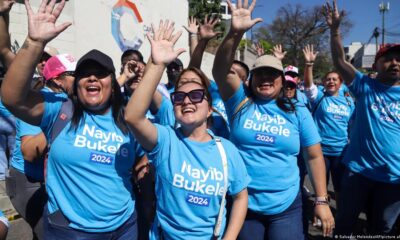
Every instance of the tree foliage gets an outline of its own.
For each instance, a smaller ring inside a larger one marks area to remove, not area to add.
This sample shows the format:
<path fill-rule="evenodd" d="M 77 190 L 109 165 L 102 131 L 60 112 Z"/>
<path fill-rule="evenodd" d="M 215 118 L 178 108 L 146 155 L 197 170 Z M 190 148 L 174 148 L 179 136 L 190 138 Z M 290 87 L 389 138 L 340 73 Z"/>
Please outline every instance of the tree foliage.
<path fill-rule="evenodd" d="M 304 63 L 302 50 L 306 44 L 313 44 L 315 50 L 320 52 L 314 67 L 316 77 L 321 76 L 326 72 L 332 69 L 330 53 L 329 30 L 322 12 L 322 6 L 317 6 L 309 8 L 305 8 L 300 4 L 295 5 L 289 4 L 279 9 L 275 18 L 271 24 L 264 25 L 257 29 L 256 30 L 256 38 L 265 40 L 273 44 L 281 44 L 287 53 L 285 59 L 283 60 L 284 64 L 289 64 L 302 67 Z M 344 35 L 352 28 L 352 24 L 346 16 L 342 23 L 341 30 Z"/>
<path fill-rule="evenodd" d="M 189 16 L 193 16 L 200 20 L 200 19 L 204 19 L 205 15 L 212 16 L 210 15 L 220 14 L 220 8 L 221 0 L 211 0 L 213 1 L 205 0 L 189 0 Z"/>

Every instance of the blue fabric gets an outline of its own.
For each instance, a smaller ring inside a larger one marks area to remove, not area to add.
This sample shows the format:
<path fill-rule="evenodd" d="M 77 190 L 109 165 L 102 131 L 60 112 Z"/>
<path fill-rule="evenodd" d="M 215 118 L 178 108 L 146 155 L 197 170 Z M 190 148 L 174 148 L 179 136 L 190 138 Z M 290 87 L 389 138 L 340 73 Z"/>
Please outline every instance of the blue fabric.
<path fill-rule="evenodd" d="M 2 101 L 0 101 L 0 117 L 4 117 L 6 118 L 12 116 L 13 116 L 11 112 L 9 112 L 7 108 L 3 105 Z"/>
<path fill-rule="evenodd" d="M 305 238 L 305 234 L 303 230 L 302 213 L 302 202 L 301 195 L 302 194 L 298 193 L 297 197 L 288 209 L 281 213 L 274 215 L 267 216 L 258 214 L 249 210 L 242 228 L 238 236 L 238 240 L 262 240 L 266 239 L 271 240 L 301 240 Z"/>
<path fill-rule="evenodd" d="M 135 213 L 130 216 L 126 222 L 117 229 L 113 231 L 102 233 L 92 233 L 84 232 L 70 228 L 70 227 L 51 221 L 52 217 L 49 217 L 47 210 L 45 210 L 44 215 L 44 219 L 45 239 L 48 240 L 74 239 L 81 240 L 136 240 L 138 236 L 137 222 L 137 218 Z M 66 219 L 61 216 L 61 220 L 66 221 Z"/>
<path fill-rule="evenodd" d="M 10 152 L 10 160 L 13 154 L 15 142 L 15 119 L 13 115 L 8 111 L 0 100 L 0 181 L 5 179 L 6 172 L 8 168 L 8 161 L 6 153 L 7 147 Z"/>
<path fill-rule="evenodd" d="M 164 239 L 200 239 L 211 238 L 220 206 L 224 186 L 222 161 L 215 140 L 204 142 L 195 142 L 182 136 L 179 129 L 175 130 L 168 126 L 163 126 L 156 124 L 158 137 L 156 146 L 148 155 L 153 161 L 156 171 L 156 185 L 157 207 L 156 220 L 162 228 Z M 221 138 L 227 156 L 228 168 L 228 195 L 234 195 L 246 188 L 249 180 L 243 161 L 236 147 L 227 140 Z M 222 234 L 226 223 L 225 210 L 222 225 Z M 156 226 L 153 232 L 157 233 Z"/>
<path fill-rule="evenodd" d="M 212 120 L 213 126 L 212 124 L 211 130 L 218 136 L 220 136 L 228 139 L 229 137 L 230 132 L 228 120 L 226 112 L 224 103 L 219 93 L 217 83 L 216 85 L 215 81 L 210 81 L 210 85 L 208 89 L 212 98 L 212 107 L 219 113 L 213 112 L 212 115 Z"/>
<path fill-rule="evenodd" d="M 312 103 L 311 102 L 314 116 L 314 120 L 321 138 L 322 140 L 321 144 L 323 153 L 324 155 L 335 156 L 341 156 L 345 147 L 348 143 L 348 127 L 355 107 L 353 99 L 350 97 L 346 97 L 343 95 L 331 96 L 318 89 L 318 94 L 316 99 Z"/>
<path fill-rule="evenodd" d="M 307 107 L 308 109 L 310 106 L 310 104 L 308 99 L 306 95 L 301 91 L 297 89 L 296 88 L 296 93 L 297 99 L 299 102 L 300 103 Z"/>
<path fill-rule="evenodd" d="M 344 158 L 344 163 L 353 171 L 361 174 L 373 180 L 389 183 L 400 183 L 400 120 L 400 86 L 387 86 L 382 84 L 378 81 L 367 76 L 357 71 L 355 79 L 349 87 L 357 102 L 355 113 L 356 115 L 350 138 L 350 144 Z"/>
<path fill-rule="evenodd" d="M 227 112 L 231 125 L 231 140 L 238 148 L 243 158 L 248 172 L 252 180 L 248 186 L 249 196 L 249 209 L 262 214 L 268 215 L 281 213 L 292 204 L 297 195 L 299 187 L 299 169 L 297 165 L 297 156 L 300 150 L 300 146 L 307 147 L 320 143 L 320 138 L 310 113 L 306 107 L 298 105 L 295 112 L 291 113 L 287 113 L 277 107 L 275 100 L 265 101 L 256 100 L 254 101 L 250 99 L 233 120 L 232 118 L 238 105 L 247 97 L 244 87 L 242 85 L 239 90 L 226 102 Z"/>
<path fill-rule="evenodd" d="M 154 122 L 162 125 L 174 127 L 176 123 L 175 118 L 172 102 L 164 96 L 163 95 L 162 100 L 158 111 L 155 115 L 154 113 L 155 120 Z"/>
<path fill-rule="evenodd" d="M 35 180 L 42 181 L 44 180 L 44 165 L 43 158 L 37 161 L 32 163 L 24 160 L 23 155 L 21 149 L 21 141 L 22 137 L 30 135 L 36 135 L 42 132 L 41 127 L 31 125 L 17 118 L 16 125 L 16 134 L 15 147 L 13 153 L 13 157 L 11 161 L 11 165 L 20 172 L 25 174 L 30 177 L 34 178 Z M 50 94 L 48 95 L 54 94 L 58 98 L 63 99 L 67 99 L 67 95 L 64 93 L 56 93 L 52 92 L 49 88 L 44 88 L 40 90 L 45 94 Z"/>
<path fill-rule="evenodd" d="M 137 156 L 141 156 L 142 154 L 136 141 L 132 134 L 124 135 L 114 122 L 112 115 L 112 109 L 103 115 L 93 115 L 84 111 L 83 123 L 79 124 L 77 129 L 70 129 L 69 122 L 52 143 L 47 163 L 46 186 L 49 198 L 48 203 L 48 209 L 50 214 L 60 210 L 70 222 L 69 227 L 87 232 L 106 232 L 115 230 L 120 226 L 131 216 L 134 211 L 135 198 L 132 193 L 131 176 L 130 171 Z M 47 138 L 50 138 L 51 130 L 61 108 L 62 102 L 54 96 L 43 94 L 45 98 L 45 107 L 41 127 Z"/>

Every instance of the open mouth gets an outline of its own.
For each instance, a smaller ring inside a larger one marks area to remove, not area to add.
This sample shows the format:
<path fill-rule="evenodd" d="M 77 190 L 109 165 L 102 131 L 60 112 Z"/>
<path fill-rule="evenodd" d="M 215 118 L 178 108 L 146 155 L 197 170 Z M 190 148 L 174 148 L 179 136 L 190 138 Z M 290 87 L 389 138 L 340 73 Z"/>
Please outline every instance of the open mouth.
<path fill-rule="evenodd" d="M 181 111 L 183 113 L 181 114 L 194 113 L 195 111 L 195 109 L 191 107 L 183 107 Z"/>
<path fill-rule="evenodd" d="M 87 85 L 86 90 L 90 95 L 95 95 L 99 93 L 100 91 L 100 87 L 98 86 L 90 85 L 92 86 L 88 86 Z"/>

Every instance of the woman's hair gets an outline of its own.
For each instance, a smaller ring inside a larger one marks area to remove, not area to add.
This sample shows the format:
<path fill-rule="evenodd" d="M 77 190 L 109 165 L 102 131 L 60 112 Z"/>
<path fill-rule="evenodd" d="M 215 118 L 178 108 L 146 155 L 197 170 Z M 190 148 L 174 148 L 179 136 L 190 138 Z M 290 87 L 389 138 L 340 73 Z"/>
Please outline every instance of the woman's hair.
<path fill-rule="evenodd" d="M 211 108 L 212 104 L 212 99 L 210 91 L 209 92 L 210 81 L 206 75 L 199 69 L 194 67 L 188 67 L 181 72 L 175 84 L 175 90 L 179 87 L 180 87 L 179 83 L 181 82 L 181 78 L 184 73 L 189 72 L 193 72 L 197 75 L 198 75 L 201 81 L 201 84 L 204 88 L 208 103 Z M 188 81 L 191 82 L 195 82 L 193 81 Z M 197 81 L 196 83 L 198 83 Z"/>
<path fill-rule="evenodd" d="M 113 119 L 118 128 L 125 134 L 128 134 L 129 130 L 124 119 L 124 103 L 123 96 L 121 92 L 120 87 L 117 81 L 114 73 L 111 73 L 112 88 L 112 92 L 109 101 L 109 107 L 111 107 Z M 74 84 L 74 93 L 72 97 L 73 104 L 74 106 L 74 110 L 73 115 L 71 121 L 71 127 L 76 131 L 79 125 L 83 123 L 82 119 L 84 118 L 84 113 L 85 109 L 84 107 L 78 98 L 77 94 L 77 90 L 79 79 L 75 79 Z"/>
<path fill-rule="evenodd" d="M 289 98 L 285 97 L 284 92 L 284 84 L 285 78 L 283 73 L 283 71 L 281 75 L 282 83 L 282 87 L 276 99 L 275 98 L 277 106 L 282 110 L 286 112 L 294 112 L 295 110 L 295 106 L 294 104 Z M 255 74 L 251 74 L 249 81 L 249 86 L 248 88 L 250 97 L 253 99 L 256 97 L 252 89 L 252 83 L 253 75 Z"/>

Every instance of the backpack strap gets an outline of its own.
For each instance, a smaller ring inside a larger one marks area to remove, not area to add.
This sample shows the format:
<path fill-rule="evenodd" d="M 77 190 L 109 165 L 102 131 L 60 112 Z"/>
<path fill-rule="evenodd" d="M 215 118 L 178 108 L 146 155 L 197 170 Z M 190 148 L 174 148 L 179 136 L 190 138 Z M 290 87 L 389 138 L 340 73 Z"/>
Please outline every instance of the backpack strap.
<path fill-rule="evenodd" d="M 232 122 L 234 118 L 235 119 L 237 114 L 241 111 L 244 106 L 250 99 L 249 97 L 245 97 L 247 98 L 243 99 L 235 109 L 235 110 L 232 116 Z"/>
<path fill-rule="evenodd" d="M 73 114 L 73 105 L 72 101 L 69 97 L 68 100 L 62 103 L 62 105 L 59 113 L 51 131 L 49 142 L 49 146 L 53 142 L 60 133 L 71 119 Z"/>

